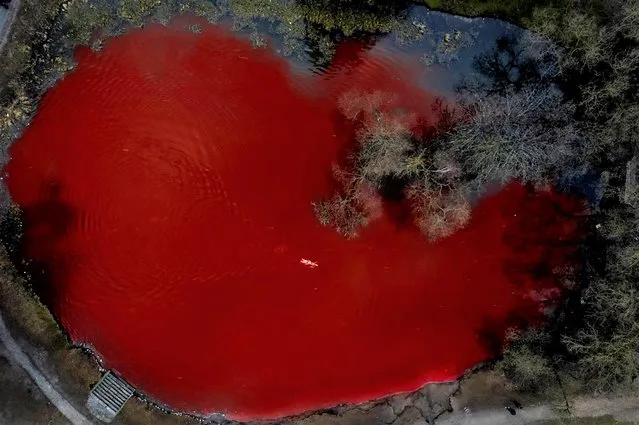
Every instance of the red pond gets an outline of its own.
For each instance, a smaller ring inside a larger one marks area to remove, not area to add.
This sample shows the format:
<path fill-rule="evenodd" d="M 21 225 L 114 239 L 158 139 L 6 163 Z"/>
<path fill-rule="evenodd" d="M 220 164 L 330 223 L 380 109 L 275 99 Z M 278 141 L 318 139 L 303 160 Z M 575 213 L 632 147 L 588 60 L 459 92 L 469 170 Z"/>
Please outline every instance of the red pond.
<path fill-rule="evenodd" d="M 548 243 L 565 237 L 575 226 L 556 214 L 571 204 L 551 193 L 534 193 L 516 185 L 484 199 L 474 210 L 470 226 L 438 244 L 429 244 L 408 220 L 385 213 L 351 242 L 317 223 L 310 203 L 333 192 L 329 169 L 353 135 L 336 111 L 334 99 L 343 89 L 382 90 L 398 94 L 396 101 L 428 118 L 430 96 L 410 86 L 411 73 L 366 52 L 347 60 L 327 78 L 294 76 L 286 62 L 266 49 L 257 51 L 224 30 L 209 27 L 201 35 L 153 26 L 112 40 L 103 52 L 78 51 L 79 67 L 47 94 L 35 119 L 11 150 L 12 159 L 6 170 L 11 194 L 25 212 L 27 255 L 48 272 L 47 301 L 75 342 L 90 344 L 105 362 L 145 394 L 176 409 L 203 414 L 222 412 L 236 419 L 272 418 L 347 402 L 360 402 L 397 392 L 413 390 L 428 382 L 450 380 L 489 356 L 516 314 L 531 319 L 540 308 L 531 289 L 545 286 L 526 271 L 562 264 L 565 253 Z"/>

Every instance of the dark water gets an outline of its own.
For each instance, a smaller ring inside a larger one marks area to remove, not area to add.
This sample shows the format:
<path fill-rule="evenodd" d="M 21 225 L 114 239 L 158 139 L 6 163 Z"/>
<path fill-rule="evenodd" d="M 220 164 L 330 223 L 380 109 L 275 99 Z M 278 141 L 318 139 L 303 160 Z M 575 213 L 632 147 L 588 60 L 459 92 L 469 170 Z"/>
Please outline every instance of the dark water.
<path fill-rule="evenodd" d="M 352 242 L 317 223 L 310 203 L 332 193 L 331 165 L 351 143 L 354 129 L 336 110 L 336 99 L 350 90 L 391 92 L 393 104 L 431 121 L 433 96 L 414 83 L 422 73 L 413 60 L 398 54 L 344 47 L 337 56 L 329 73 L 319 76 L 293 74 L 288 63 L 268 50 L 256 50 L 223 29 L 203 25 L 203 34 L 155 26 L 111 40 L 102 52 L 78 51 L 79 67 L 47 94 L 34 121 L 11 150 L 7 182 L 13 198 L 25 211 L 25 253 L 47 273 L 46 300 L 76 342 L 90 344 L 105 362 L 144 393 L 179 410 L 203 414 L 221 412 L 237 419 L 272 418 L 347 402 L 359 402 L 459 376 L 467 368 L 495 353 L 508 326 L 536 319 L 544 301 L 558 293 L 549 277 L 534 270 L 564 266 L 571 251 L 559 242 L 573 236 L 576 226 L 568 217 L 579 205 L 550 192 L 536 192 L 514 185 L 482 200 L 474 210 L 470 226 L 437 244 L 429 244 L 408 218 L 402 221 L 379 199 L 380 216 Z"/>

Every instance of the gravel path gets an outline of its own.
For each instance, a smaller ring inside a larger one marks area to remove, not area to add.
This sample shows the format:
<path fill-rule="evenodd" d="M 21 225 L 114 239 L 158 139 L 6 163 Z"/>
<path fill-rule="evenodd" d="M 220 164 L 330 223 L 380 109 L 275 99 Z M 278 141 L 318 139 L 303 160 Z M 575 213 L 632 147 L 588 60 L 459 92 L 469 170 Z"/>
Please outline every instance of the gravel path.
<path fill-rule="evenodd" d="M 515 416 L 509 414 L 505 409 L 499 408 L 486 409 L 476 412 L 457 412 L 435 420 L 435 425 L 519 425 L 532 424 L 560 418 L 549 406 L 537 406 L 518 411 Z"/>
<path fill-rule="evenodd" d="M 88 419 L 70 404 L 50 383 L 21 349 L 9 332 L 2 318 L 2 314 L 0 312 L 0 341 L 4 346 L 9 358 L 22 367 L 53 405 L 74 425 L 95 425 Z"/>
<path fill-rule="evenodd" d="M 0 52 L 8 40 L 11 28 L 14 22 L 20 8 L 21 4 L 21 0 L 13 0 L 10 4 L 7 19 L 1 31 L 0 29 Z"/>

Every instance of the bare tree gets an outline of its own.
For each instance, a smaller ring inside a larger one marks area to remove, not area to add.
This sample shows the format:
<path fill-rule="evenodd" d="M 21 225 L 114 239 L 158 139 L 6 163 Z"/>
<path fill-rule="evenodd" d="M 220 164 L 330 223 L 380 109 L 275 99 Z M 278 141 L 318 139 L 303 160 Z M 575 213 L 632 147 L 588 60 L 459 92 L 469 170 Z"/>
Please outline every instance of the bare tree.
<path fill-rule="evenodd" d="M 355 156 L 355 166 L 361 176 L 378 188 L 385 178 L 392 177 L 405 177 L 408 172 L 408 160 L 413 149 L 412 135 L 405 116 L 390 116 L 381 112 L 368 119 L 365 125 L 358 133 L 359 149 Z"/>
<path fill-rule="evenodd" d="M 450 236 L 455 232 L 466 225 L 470 219 L 471 213 L 471 206 L 467 198 L 459 191 L 429 190 L 423 186 L 417 185 L 412 185 L 407 190 L 407 195 L 413 204 L 413 212 L 416 224 L 425 235 L 432 241 L 436 241 Z"/>
<path fill-rule="evenodd" d="M 477 93 L 469 99 L 464 100 L 468 111 L 468 121 L 461 124 L 448 134 L 448 147 L 459 160 L 465 173 L 475 176 L 478 185 L 493 181 L 505 182 L 516 179 L 526 182 L 542 181 L 550 171 L 564 163 L 573 153 L 580 135 L 572 120 L 572 105 L 564 103 L 562 93 L 554 87 L 536 85 L 519 91 L 509 90 L 503 95 L 490 95 L 481 99 Z"/>
<path fill-rule="evenodd" d="M 379 91 L 369 92 L 350 91 L 339 99 L 339 108 L 343 115 L 357 124 L 357 149 L 351 157 L 350 172 L 338 167 L 334 173 L 341 189 L 329 199 L 314 204 L 314 209 L 320 223 L 334 227 L 341 233 L 349 237 L 356 237 L 357 229 L 367 224 L 380 208 L 372 206 L 381 199 L 377 191 L 383 190 L 389 180 L 400 181 L 404 187 L 403 194 L 409 200 L 415 223 L 430 240 L 437 240 L 449 236 L 468 222 L 471 209 L 466 190 L 461 189 L 460 178 L 462 174 L 459 163 L 450 152 L 444 151 L 436 140 L 417 140 L 414 130 L 418 121 L 417 116 L 396 107 L 395 95 Z M 433 110 L 440 115 L 448 129 L 454 116 L 441 101 L 433 104 Z"/>
<path fill-rule="evenodd" d="M 408 159 L 413 149 L 413 134 L 412 130 L 417 121 L 416 115 L 408 113 L 394 106 L 396 99 L 394 94 L 380 91 L 364 92 L 353 90 L 342 95 L 338 101 L 339 109 L 346 118 L 355 122 L 358 128 L 357 135 L 358 149 L 353 155 L 353 161 L 356 172 L 359 176 L 379 188 L 385 179 L 391 177 L 404 177 L 407 173 Z"/>
<path fill-rule="evenodd" d="M 338 233 L 350 239 L 356 237 L 360 228 L 364 227 L 372 220 L 381 214 L 381 201 L 376 191 L 369 182 L 354 174 L 346 171 L 335 164 L 333 170 L 333 175 L 338 185 L 338 189 L 330 198 L 312 203 L 316 217 L 321 225 L 335 228 Z"/>
<path fill-rule="evenodd" d="M 551 359 L 546 355 L 546 348 L 550 341 L 550 337 L 543 328 L 532 328 L 524 332 L 512 328 L 506 335 L 506 345 L 502 360 L 498 363 L 498 367 L 513 384 L 517 390 L 530 392 L 547 391 L 554 385 L 548 385 L 556 380 Z"/>

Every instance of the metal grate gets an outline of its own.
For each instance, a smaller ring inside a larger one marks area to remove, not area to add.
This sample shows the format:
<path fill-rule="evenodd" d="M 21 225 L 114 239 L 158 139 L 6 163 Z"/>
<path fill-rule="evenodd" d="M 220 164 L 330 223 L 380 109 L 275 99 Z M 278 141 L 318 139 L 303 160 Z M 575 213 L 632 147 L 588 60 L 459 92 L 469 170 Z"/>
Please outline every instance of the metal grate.
<path fill-rule="evenodd" d="M 104 422 L 109 423 L 116 417 L 126 402 L 130 399 L 135 390 L 129 384 L 115 376 L 111 372 L 107 372 L 90 392 L 87 402 L 87 407 L 95 417 Z"/>

